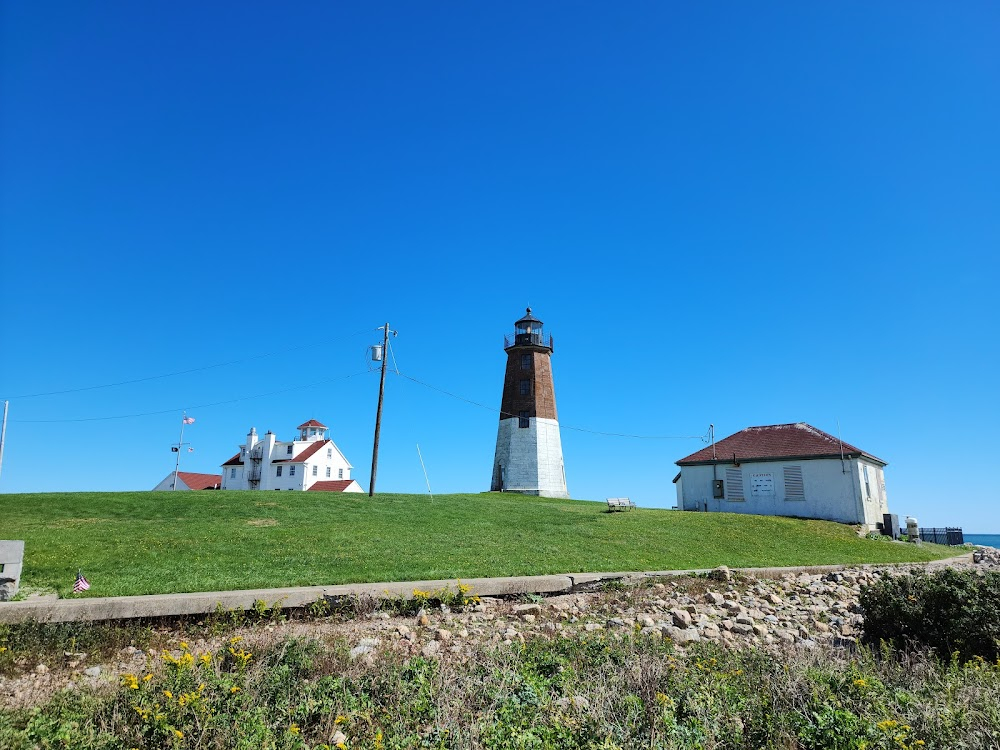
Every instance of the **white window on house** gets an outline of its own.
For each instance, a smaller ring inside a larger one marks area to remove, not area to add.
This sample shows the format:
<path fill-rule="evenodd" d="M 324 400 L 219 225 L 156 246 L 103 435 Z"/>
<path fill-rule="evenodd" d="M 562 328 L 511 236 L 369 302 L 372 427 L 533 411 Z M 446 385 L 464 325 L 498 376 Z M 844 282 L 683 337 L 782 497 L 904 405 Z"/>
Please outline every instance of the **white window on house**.
<path fill-rule="evenodd" d="M 328 458 L 332 458 L 332 448 L 328 448 L 327 451 L 327 456 Z"/>
<path fill-rule="evenodd" d="M 293 451 L 293 445 L 289 444 L 286 449 L 286 455 L 292 455 Z"/>
<path fill-rule="evenodd" d="M 783 469 L 785 496 L 785 500 L 805 500 L 804 491 L 804 486 L 801 466 L 785 466 Z"/>
<path fill-rule="evenodd" d="M 235 478 L 236 475 L 236 471 L 235 467 L 230 469 L 232 470 L 231 471 L 230 478 Z"/>
<path fill-rule="evenodd" d="M 288 475 L 290 476 L 294 476 L 296 472 L 295 471 L 295 466 L 294 464 L 289 466 L 289 471 Z"/>
<path fill-rule="evenodd" d="M 343 479 L 344 470 L 341 468 L 342 469 L 338 469 L 338 479 Z"/>
<path fill-rule="evenodd" d="M 329 467 L 326 467 L 326 471 L 325 474 L 326 478 L 330 478 L 331 476 L 331 467 L 327 466 Z"/>
<path fill-rule="evenodd" d="M 725 492 L 726 500 L 740 502 L 745 501 L 742 471 L 737 468 L 728 468 L 726 471 L 725 485 L 726 483 Z"/>
<path fill-rule="evenodd" d="M 276 474 L 277 478 L 282 476 L 282 471 L 283 467 L 279 464 L 276 468 Z"/>
<path fill-rule="evenodd" d="M 313 465 L 312 470 L 312 476 L 318 476 L 318 465 Z"/>

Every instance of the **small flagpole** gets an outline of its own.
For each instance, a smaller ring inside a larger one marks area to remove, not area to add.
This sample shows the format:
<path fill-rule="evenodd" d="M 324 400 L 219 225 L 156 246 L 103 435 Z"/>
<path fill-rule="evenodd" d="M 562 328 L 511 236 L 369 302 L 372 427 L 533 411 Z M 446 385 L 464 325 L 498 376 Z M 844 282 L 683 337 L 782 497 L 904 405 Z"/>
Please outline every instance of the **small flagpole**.
<path fill-rule="evenodd" d="M 177 489 L 180 455 L 183 444 L 183 435 L 186 417 L 186 411 L 184 411 L 182 415 L 182 424 L 180 430 L 180 435 L 177 447 L 177 454 L 172 491 Z"/>

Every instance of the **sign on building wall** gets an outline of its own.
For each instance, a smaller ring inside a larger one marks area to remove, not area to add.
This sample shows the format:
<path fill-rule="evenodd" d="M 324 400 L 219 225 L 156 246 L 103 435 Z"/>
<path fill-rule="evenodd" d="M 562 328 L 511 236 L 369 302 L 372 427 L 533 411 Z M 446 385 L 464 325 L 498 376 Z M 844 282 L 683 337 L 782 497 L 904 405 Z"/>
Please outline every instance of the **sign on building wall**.
<path fill-rule="evenodd" d="M 774 496 L 774 490 L 773 475 L 770 473 L 751 473 L 750 477 L 751 481 L 751 492 L 752 496 Z"/>

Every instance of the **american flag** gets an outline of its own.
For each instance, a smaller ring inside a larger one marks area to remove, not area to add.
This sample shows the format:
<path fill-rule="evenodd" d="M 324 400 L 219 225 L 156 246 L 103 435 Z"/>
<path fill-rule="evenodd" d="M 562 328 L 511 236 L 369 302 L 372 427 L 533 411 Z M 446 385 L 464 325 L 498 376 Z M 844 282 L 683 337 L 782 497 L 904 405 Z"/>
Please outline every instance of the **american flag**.
<path fill-rule="evenodd" d="M 186 425 L 195 423 L 195 418 L 187 416 L 183 416 L 182 423 Z"/>
<path fill-rule="evenodd" d="M 90 584 L 79 569 L 75 581 L 73 588 L 73 593 L 80 593 L 89 589 Z"/>

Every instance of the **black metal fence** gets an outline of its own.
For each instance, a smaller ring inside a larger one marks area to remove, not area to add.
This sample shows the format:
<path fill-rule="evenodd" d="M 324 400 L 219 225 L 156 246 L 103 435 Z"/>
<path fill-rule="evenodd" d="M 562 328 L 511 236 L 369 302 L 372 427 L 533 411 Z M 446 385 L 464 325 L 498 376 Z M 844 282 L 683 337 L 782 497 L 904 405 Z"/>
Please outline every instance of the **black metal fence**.
<path fill-rule="evenodd" d="M 946 528 L 919 528 L 919 536 L 922 541 L 945 545 L 960 545 L 964 544 L 964 536 L 962 528 L 952 527 Z"/>

